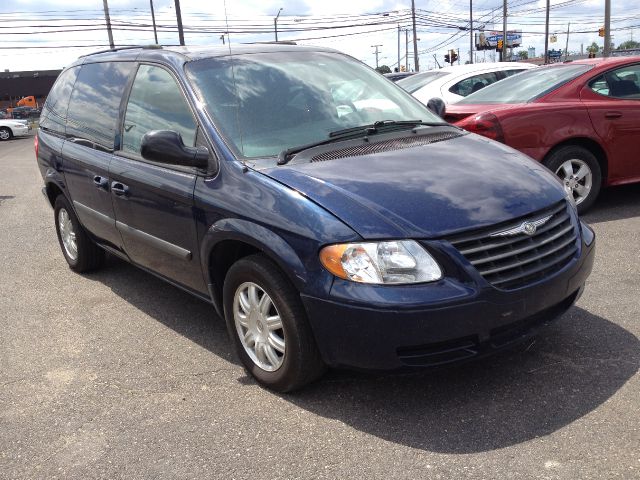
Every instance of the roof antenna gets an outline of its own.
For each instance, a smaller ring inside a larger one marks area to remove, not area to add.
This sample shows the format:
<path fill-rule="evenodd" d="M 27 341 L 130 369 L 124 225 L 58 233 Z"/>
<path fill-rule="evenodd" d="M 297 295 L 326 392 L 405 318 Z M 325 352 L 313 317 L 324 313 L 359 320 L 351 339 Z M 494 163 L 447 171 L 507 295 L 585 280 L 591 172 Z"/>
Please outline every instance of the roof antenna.
<path fill-rule="evenodd" d="M 224 6 L 224 10 L 225 16 L 227 38 L 228 42 L 227 43 L 228 47 L 231 66 L 232 77 L 236 102 L 236 125 L 240 138 L 240 147 L 243 157 L 244 153 L 243 138 L 240 119 L 240 100 L 235 76 L 234 61 L 231 46 L 231 41 L 229 25 L 227 11 L 226 0 L 223 1 Z M 246 164 L 243 160 L 243 164 L 246 172 Z"/>

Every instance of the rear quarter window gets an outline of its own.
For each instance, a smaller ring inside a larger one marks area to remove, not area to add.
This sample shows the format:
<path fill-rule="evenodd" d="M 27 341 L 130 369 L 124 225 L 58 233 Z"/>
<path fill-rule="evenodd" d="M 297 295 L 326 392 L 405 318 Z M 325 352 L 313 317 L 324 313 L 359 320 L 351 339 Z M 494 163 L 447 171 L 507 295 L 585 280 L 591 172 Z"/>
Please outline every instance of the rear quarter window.
<path fill-rule="evenodd" d="M 56 81 L 48 96 L 40 117 L 39 125 L 42 129 L 62 135 L 65 133 L 65 126 L 70 97 L 79 71 L 81 67 L 72 67 L 62 72 Z"/>
<path fill-rule="evenodd" d="M 135 64 L 130 62 L 106 62 L 83 65 L 78 75 L 69 105 L 67 123 L 67 136 L 87 141 L 96 148 L 107 151 L 114 151 L 115 134 L 119 116 L 119 108 L 124 91 Z"/>

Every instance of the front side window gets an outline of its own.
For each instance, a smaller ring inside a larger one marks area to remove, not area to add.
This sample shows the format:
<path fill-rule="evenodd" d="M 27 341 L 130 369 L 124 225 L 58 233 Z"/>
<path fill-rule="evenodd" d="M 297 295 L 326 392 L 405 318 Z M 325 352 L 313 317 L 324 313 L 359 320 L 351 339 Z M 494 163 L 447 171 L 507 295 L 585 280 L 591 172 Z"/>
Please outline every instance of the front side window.
<path fill-rule="evenodd" d="M 497 75 L 495 72 L 478 74 L 460 81 L 456 83 L 449 88 L 449 92 L 465 97 L 481 89 L 488 85 L 494 83 L 498 80 Z"/>
<path fill-rule="evenodd" d="M 127 152 L 139 155 L 143 135 L 153 130 L 170 130 L 178 132 L 186 146 L 194 146 L 196 134 L 196 122 L 178 84 L 171 74 L 163 68 L 147 65 L 140 65 L 130 94 L 126 111 L 122 138 L 123 142 L 122 149 Z"/>
<path fill-rule="evenodd" d="M 611 97 L 627 99 L 640 99 L 640 65 L 629 65 L 624 67 L 605 73 L 595 78 L 589 83 L 589 87 L 595 92 L 599 94 Z"/>
<path fill-rule="evenodd" d="M 385 120 L 421 120 L 425 122 L 443 122 L 421 103 L 374 71 L 354 60 L 339 54 L 319 52 L 283 52 L 250 54 L 219 58 L 209 58 L 188 63 L 186 69 L 189 78 L 215 124 L 239 155 L 252 158 L 274 156 L 289 148 L 329 139 L 332 132 Z"/>

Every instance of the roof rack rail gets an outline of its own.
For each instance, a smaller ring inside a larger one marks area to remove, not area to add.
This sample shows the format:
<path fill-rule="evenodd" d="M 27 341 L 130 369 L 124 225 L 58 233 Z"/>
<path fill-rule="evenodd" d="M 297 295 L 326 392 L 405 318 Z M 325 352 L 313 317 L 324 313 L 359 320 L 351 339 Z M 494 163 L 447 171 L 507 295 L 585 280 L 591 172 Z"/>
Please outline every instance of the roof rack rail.
<path fill-rule="evenodd" d="M 120 51 L 124 50 L 137 49 L 163 49 L 162 45 L 154 44 L 150 44 L 146 45 L 137 45 L 117 47 L 112 48 L 98 51 L 89 53 L 78 57 L 81 58 L 99 54 Z"/>
<path fill-rule="evenodd" d="M 247 44 L 271 44 L 292 45 L 296 45 L 298 44 L 294 41 L 283 40 L 279 41 L 265 41 L 251 42 L 247 42 Z"/>

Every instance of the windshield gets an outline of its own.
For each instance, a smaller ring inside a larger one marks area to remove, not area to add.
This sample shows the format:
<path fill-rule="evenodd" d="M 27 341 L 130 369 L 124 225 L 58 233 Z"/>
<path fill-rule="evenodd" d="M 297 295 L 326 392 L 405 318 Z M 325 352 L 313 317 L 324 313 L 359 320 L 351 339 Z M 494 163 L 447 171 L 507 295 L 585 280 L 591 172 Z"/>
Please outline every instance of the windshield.
<path fill-rule="evenodd" d="M 414 93 L 415 92 L 424 86 L 432 82 L 438 78 L 440 78 L 449 74 L 448 72 L 435 71 L 431 71 L 418 74 L 400 80 L 396 83 L 406 91 L 410 93 Z"/>
<path fill-rule="evenodd" d="M 211 58 L 195 61 L 186 65 L 188 76 L 202 102 L 216 125 L 239 155 L 251 158 L 277 155 L 286 149 L 327 139 L 330 132 L 373 123 L 382 120 L 410 120 L 419 119 L 425 122 L 442 122 L 442 120 L 405 92 L 368 67 L 348 57 L 338 54 L 306 51 L 295 52 L 261 53 L 219 58 Z"/>
<path fill-rule="evenodd" d="M 576 64 L 564 64 L 537 68 L 525 71 L 485 87 L 457 102 L 457 104 L 505 104 L 526 103 L 554 90 L 567 82 L 591 69 L 592 65 Z"/>

